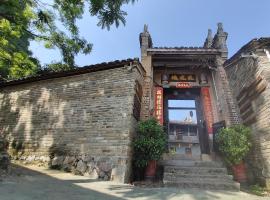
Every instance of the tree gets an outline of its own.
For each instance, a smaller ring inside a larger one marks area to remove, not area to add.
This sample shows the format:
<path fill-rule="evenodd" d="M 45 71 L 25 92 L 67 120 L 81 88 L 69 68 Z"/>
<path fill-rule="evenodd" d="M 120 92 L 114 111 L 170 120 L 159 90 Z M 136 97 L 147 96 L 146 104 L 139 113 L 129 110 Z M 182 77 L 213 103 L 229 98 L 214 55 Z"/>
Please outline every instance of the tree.
<path fill-rule="evenodd" d="M 62 57 L 62 62 L 50 64 L 47 68 L 56 71 L 63 69 L 72 68 L 76 67 L 74 59 L 78 53 L 89 54 L 93 45 L 80 36 L 76 20 L 81 19 L 87 5 L 90 16 L 97 16 L 99 20 L 98 26 L 109 29 L 111 25 L 115 24 L 117 28 L 121 23 L 125 25 L 125 16 L 128 14 L 120 8 L 125 4 L 132 3 L 136 0 L 48 0 L 2 0 L 0 7 L 0 72 L 2 77 L 7 78 L 17 78 L 32 75 L 38 72 L 41 68 L 37 59 L 33 58 L 29 49 L 29 40 L 35 40 L 44 42 L 46 48 L 50 49 L 57 48 L 60 50 Z"/>

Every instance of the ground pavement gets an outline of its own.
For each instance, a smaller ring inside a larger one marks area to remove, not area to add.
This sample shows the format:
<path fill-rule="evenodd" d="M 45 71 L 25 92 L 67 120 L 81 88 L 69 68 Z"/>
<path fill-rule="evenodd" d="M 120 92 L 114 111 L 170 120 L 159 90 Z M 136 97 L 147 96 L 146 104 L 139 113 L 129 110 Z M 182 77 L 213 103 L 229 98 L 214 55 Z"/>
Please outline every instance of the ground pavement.
<path fill-rule="evenodd" d="M 250 200 L 261 199 L 259 200 L 270 199 L 269 197 L 260 197 L 242 192 L 216 191 L 194 190 L 185 190 L 173 188 L 141 188 L 126 184 L 122 184 L 111 182 L 98 181 L 81 176 L 77 176 L 72 174 L 54 170 L 49 170 L 41 167 L 31 166 L 24 167 L 20 166 L 12 167 L 14 172 L 9 176 L 0 178 L 0 200 L 116 200 L 133 199 L 144 200 L 148 199 L 155 200 L 175 200 L 173 199 L 182 200 L 206 200 L 210 199 L 229 200 L 239 199 Z"/>

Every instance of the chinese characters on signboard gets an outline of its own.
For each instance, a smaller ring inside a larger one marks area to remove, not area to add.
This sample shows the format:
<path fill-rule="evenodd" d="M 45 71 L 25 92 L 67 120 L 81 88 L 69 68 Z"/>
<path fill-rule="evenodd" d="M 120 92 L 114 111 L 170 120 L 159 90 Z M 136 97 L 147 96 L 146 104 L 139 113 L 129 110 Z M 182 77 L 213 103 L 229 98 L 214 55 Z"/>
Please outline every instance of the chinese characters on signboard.
<path fill-rule="evenodd" d="M 213 130 L 212 126 L 213 122 L 213 116 L 211 102 L 210 94 L 209 89 L 208 87 L 202 87 L 201 90 L 202 99 L 203 103 L 203 106 L 205 117 L 207 128 L 208 134 L 213 134 Z"/>
<path fill-rule="evenodd" d="M 196 82 L 196 76 L 193 74 L 170 74 L 169 78 L 170 82 Z"/>
<path fill-rule="evenodd" d="M 155 116 L 158 121 L 162 126 L 163 124 L 163 88 L 161 87 L 156 87 L 155 103 Z"/>
<path fill-rule="evenodd" d="M 176 88 L 191 88 L 192 86 L 190 83 L 186 82 L 177 82 L 176 84 Z"/>

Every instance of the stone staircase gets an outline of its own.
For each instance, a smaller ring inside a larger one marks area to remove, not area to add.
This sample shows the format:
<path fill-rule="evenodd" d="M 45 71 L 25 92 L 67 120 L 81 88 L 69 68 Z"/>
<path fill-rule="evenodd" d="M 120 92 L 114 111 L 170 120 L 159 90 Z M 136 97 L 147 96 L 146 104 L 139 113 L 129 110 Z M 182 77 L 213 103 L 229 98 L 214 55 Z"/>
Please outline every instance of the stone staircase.
<path fill-rule="evenodd" d="M 164 173 L 163 180 L 164 186 L 171 187 L 187 188 L 191 188 L 215 190 L 221 190 L 240 191 L 240 184 L 233 181 L 233 177 L 230 175 L 228 175 L 226 167 L 224 167 L 221 161 L 213 161 L 209 160 L 207 161 L 203 161 L 198 158 L 168 158 L 160 163 L 164 166 Z"/>

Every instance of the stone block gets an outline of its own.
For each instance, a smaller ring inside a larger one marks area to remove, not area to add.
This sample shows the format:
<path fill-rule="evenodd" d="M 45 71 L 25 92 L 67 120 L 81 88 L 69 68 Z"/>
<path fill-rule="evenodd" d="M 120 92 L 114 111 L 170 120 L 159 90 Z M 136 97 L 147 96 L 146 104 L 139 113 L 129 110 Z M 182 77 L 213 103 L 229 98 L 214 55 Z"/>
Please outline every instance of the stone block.
<path fill-rule="evenodd" d="M 51 166 L 54 167 L 59 167 L 63 165 L 64 157 L 62 156 L 55 156 L 52 160 Z"/>
<path fill-rule="evenodd" d="M 78 164 L 77 162 L 76 170 L 79 174 L 83 175 L 86 171 L 87 170 L 87 166 L 86 163 L 81 160 L 79 160 Z"/>

